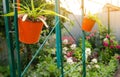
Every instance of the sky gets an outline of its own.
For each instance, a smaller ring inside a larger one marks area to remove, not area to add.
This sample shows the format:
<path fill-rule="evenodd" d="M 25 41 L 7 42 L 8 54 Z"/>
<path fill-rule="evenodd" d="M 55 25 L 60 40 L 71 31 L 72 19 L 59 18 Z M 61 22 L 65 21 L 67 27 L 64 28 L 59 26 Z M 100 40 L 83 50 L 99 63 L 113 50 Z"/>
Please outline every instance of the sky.
<path fill-rule="evenodd" d="M 103 6 L 107 3 L 111 3 L 112 4 L 118 6 L 120 5 L 120 0 L 84 0 L 84 6 L 87 14 L 89 12 L 94 14 L 95 13 L 100 12 L 101 11 Z M 61 4 L 61 6 L 74 13 L 75 14 L 81 14 L 81 0 L 60 0 Z"/>

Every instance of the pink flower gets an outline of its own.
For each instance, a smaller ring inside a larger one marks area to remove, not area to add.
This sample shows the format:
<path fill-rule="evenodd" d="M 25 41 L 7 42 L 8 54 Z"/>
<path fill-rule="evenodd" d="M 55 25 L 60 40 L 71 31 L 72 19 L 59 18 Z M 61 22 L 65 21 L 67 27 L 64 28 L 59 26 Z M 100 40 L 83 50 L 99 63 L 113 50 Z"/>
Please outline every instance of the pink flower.
<path fill-rule="evenodd" d="M 77 58 L 73 57 L 72 58 L 73 62 L 77 62 L 78 61 Z"/>
<path fill-rule="evenodd" d="M 119 60 L 120 60 L 120 56 L 115 57 Z"/>
<path fill-rule="evenodd" d="M 112 44 L 110 47 L 111 49 L 115 47 L 113 46 Z"/>
<path fill-rule="evenodd" d="M 98 30 L 93 30 L 93 33 L 96 33 L 97 31 Z"/>
<path fill-rule="evenodd" d="M 113 40 L 110 40 L 111 43 L 113 43 Z"/>
<path fill-rule="evenodd" d="M 120 45 L 117 45 L 116 48 L 119 49 L 120 49 Z"/>
<path fill-rule="evenodd" d="M 90 37 L 93 37 L 94 35 L 94 33 L 92 33 L 91 32 Z"/>
<path fill-rule="evenodd" d="M 86 39 L 89 40 L 90 38 L 90 36 L 86 36 Z"/>
<path fill-rule="evenodd" d="M 107 33 L 106 38 L 110 38 L 110 35 L 108 34 Z"/>
<path fill-rule="evenodd" d="M 69 44 L 75 44 L 75 42 L 73 38 L 72 37 L 69 37 L 68 41 L 69 39 Z"/>
<path fill-rule="evenodd" d="M 103 46 L 108 47 L 108 43 L 104 41 L 103 44 Z"/>
<path fill-rule="evenodd" d="M 73 53 L 72 51 L 68 52 L 66 54 L 67 57 L 72 57 Z"/>
<path fill-rule="evenodd" d="M 64 39 L 63 42 L 63 44 L 68 44 L 68 40 L 66 39 Z"/>
<path fill-rule="evenodd" d="M 67 45 L 68 44 L 74 44 L 75 42 L 73 38 L 69 36 L 63 36 L 62 40 L 63 40 L 67 39 L 68 41 Z"/>

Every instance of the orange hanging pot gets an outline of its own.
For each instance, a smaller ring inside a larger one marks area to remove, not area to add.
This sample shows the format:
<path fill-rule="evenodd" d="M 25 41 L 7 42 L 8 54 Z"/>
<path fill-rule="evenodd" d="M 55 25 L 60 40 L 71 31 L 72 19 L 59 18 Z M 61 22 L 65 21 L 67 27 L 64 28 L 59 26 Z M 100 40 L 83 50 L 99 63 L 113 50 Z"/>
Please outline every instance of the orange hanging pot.
<path fill-rule="evenodd" d="M 43 22 L 34 22 L 26 20 L 27 21 L 22 21 L 22 19 L 20 18 L 18 18 L 18 22 L 19 36 L 19 41 L 27 44 L 34 44 L 38 42 L 39 42 L 40 34 L 43 27 Z"/>
<path fill-rule="evenodd" d="M 84 17 L 82 24 L 82 30 L 87 31 L 85 32 L 90 32 L 92 29 L 95 23 L 95 20 L 89 19 L 91 18 Z"/>

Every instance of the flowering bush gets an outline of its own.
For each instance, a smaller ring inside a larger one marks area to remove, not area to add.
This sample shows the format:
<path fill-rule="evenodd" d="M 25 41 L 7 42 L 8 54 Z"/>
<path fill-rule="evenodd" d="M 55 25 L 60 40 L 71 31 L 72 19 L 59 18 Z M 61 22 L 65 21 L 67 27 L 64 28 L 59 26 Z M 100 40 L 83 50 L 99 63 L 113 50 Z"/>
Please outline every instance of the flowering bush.
<path fill-rule="evenodd" d="M 86 38 L 85 42 L 86 46 L 85 50 L 86 58 L 86 76 L 89 77 L 111 77 L 113 76 L 115 71 L 117 67 L 117 62 L 116 57 L 120 62 L 120 57 L 118 54 L 114 59 L 113 56 L 117 50 L 117 53 L 119 49 L 119 45 L 118 43 L 112 35 L 108 35 L 107 33 L 100 36 L 99 37 L 99 33 L 97 31 L 93 31 L 87 35 Z M 82 72 L 83 74 L 82 67 L 83 67 L 82 64 L 82 39 L 79 40 L 79 46 L 77 46 L 75 41 L 74 41 L 72 37 L 68 36 L 63 36 L 62 39 L 62 50 L 64 58 L 63 61 L 64 76 L 67 77 L 82 77 Z M 36 66 L 37 70 L 34 70 L 30 71 L 31 73 L 31 76 L 28 77 L 31 77 L 35 76 L 37 77 L 41 76 L 42 77 L 57 77 L 61 76 L 60 69 L 57 68 L 56 57 L 56 48 L 52 46 L 50 48 L 49 42 L 43 47 L 45 47 L 40 54 L 39 58 L 39 62 L 41 62 Z M 52 42 L 53 43 L 55 40 L 52 41 Z"/>
<path fill-rule="evenodd" d="M 63 54 L 66 60 L 66 62 L 70 63 L 71 64 L 72 64 L 78 60 L 73 56 L 73 55 L 75 51 L 76 47 L 76 46 L 75 42 L 72 37 L 68 36 L 63 36 L 62 40 L 63 44 Z"/>
<path fill-rule="evenodd" d="M 82 63 L 81 65 L 82 57 L 82 51 L 81 47 L 82 43 L 81 42 L 81 38 L 80 40 L 79 47 L 76 47 L 75 41 L 71 38 L 73 37 L 66 36 L 62 38 L 63 47 L 64 63 L 63 62 L 64 70 L 64 76 L 67 77 L 82 77 Z M 106 63 L 105 65 L 101 60 L 99 60 L 101 56 L 99 55 L 102 55 L 97 52 L 92 52 L 94 51 L 92 47 L 91 46 L 91 45 L 87 39 L 86 42 L 86 47 L 85 51 L 86 55 L 86 67 L 87 75 L 85 76 L 90 77 L 112 77 L 117 66 L 117 62 L 116 59 L 111 58 L 106 67 Z M 36 67 L 37 70 L 30 69 L 33 70 L 28 72 L 31 72 L 27 74 L 28 76 L 29 77 L 34 77 L 32 76 L 40 77 L 38 76 L 45 77 L 57 77 L 61 76 L 60 69 L 57 68 L 56 57 L 56 49 L 48 46 L 50 45 L 48 44 L 47 43 L 45 47 L 40 54 L 39 58 L 39 62 Z M 115 57 L 118 59 L 119 59 L 119 56 Z M 103 51 L 104 55 L 106 51 Z M 105 49 L 104 45 L 103 48 L 104 49 Z M 106 54 L 104 57 L 106 58 Z M 89 61 L 87 60 L 90 59 Z M 109 70 L 106 70 L 107 69 Z"/>
<path fill-rule="evenodd" d="M 80 61 L 78 62 L 82 61 L 82 47 L 81 49 L 82 45 L 82 42 L 81 44 L 82 39 L 79 40 L 79 47 L 76 47 L 75 41 L 74 41 L 72 37 L 68 36 L 64 36 L 62 39 L 63 43 L 63 53 L 66 60 L 66 62 L 70 63 L 71 64 L 75 63 L 73 62 L 77 62 Z M 86 40 L 85 44 L 86 42 L 85 54 L 86 52 L 86 63 L 89 55 L 90 56 L 92 52 L 91 49 L 92 48 L 90 43 Z"/>
<path fill-rule="evenodd" d="M 112 57 L 109 62 L 107 66 L 105 64 L 101 63 L 96 63 L 98 64 L 94 63 L 96 64 L 91 64 L 87 65 L 87 77 L 113 77 L 114 76 L 114 72 L 115 72 L 118 66 L 117 60 L 113 57 Z M 106 69 L 107 69 L 107 70 L 106 71 Z"/>
<path fill-rule="evenodd" d="M 120 54 L 119 50 L 120 50 L 119 48 L 120 44 L 119 46 L 118 41 L 116 41 L 115 37 L 113 35 L 109 34 L 109 36 L 107 33 L 103 40 L 102 44 L 101 53 L 101 57 L 103 62 L 108 63 L 112 56 L 113 56 L 117 53 L 118 54 Z"/>
<path fill-rule="evenodd" d="M 114 37 L 111 37 L 111 36 L 107 34 L 103 41 L 103 46 L 108 49 L 114 52 L 118 52 L 119 53 L 118 51 L 120 50 L 120 44 L 119 46 L 118 41 L 116 41 Z"/>
<path fill-rule="evenodd" d="M 95 30 L 89 33 L 86 33 L 86 39 L 91 45 L 93 50 L 91 51 L 97 51 L 97 52 L 99 55 L 99 61 L 101 61 L 106 64 L 107 62 L 107 65 L 110 60 L 112 55 L 113 57 L 115 54 L 116 53 L 120 54 L 120 45 L 118 44 L 118 40 L 117 42 L 114 36 L 114 35 L 106 33 L 108 32 L 108 31 L 106 27 L 104 26 L 99 26 L 99 31 L 97 31 Z M 88 58 L 92 59 L 93 56 L 92 55 Z"/>
<path fill-rule="evenodd" d="M 99 40 L 99 33 L 95 30 L 91 32 L 86 34 L 86 40 L 88 40 L 92 46 L 92 48 L 97 48 L 99 46 L 99 42 L 101 42 L 97 40 Z"/>

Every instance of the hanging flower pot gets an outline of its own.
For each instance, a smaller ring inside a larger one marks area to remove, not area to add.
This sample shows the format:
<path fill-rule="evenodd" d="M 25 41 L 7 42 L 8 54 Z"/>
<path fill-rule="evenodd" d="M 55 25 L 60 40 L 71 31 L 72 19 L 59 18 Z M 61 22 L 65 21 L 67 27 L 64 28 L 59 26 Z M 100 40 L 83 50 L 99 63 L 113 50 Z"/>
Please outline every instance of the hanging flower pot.
<path fill-rule="evenodd" d="M 18 22 L 19 36 L 19 40 L 24 43 L 29 44 L 34 44 L 38 42 L 40 37 L 41 29 L 42 31 L 43 23 L 41 22 L 35 22 L 29 21 L 27 20 L 23 22 L 21 18 L 18 18 Z"/>
<path fill-rule="evenodd" d="M 82 24 L 82 30 L 89 32 L 91 31 L 95 23 L 95 20 L 89 19 L 91 18 L 84 17 Z"/>
<path fill-rule="evenodd" d="M 66 17 L 51 10 L 45 8 L 45 6 L 50 5 L 47 3 L 41 4 L 40 6 L 36 6 L 34 5 L 35 3 L 34 1 L 36 0 L 29 0 L 31 1 L 31 5 L 29 7 L 26 2 L 25 4 L 20 3 L 20 0 L 17 0 L 17 7 L 13 7 L 16 8 L 17 8 L 18 12 L 18 20 L 19 36 L 19 40 L 24 43 L 29 44 L 33 44 L 38 42 L 39 40 L 40 35 L 43 25 L 43 23 L 46 27 L 47 29 L 48 27 L 48 26 L 45 20 L 46 20 L 46 17 L 43 16 L 58 16 L 67 20 L 70 21 L 67 17 Z M 3 16 L 13 16 L 16 14 L 13 12 L 9 12 L 11 13 L 4 14 Z"/>

